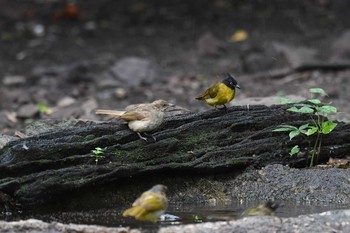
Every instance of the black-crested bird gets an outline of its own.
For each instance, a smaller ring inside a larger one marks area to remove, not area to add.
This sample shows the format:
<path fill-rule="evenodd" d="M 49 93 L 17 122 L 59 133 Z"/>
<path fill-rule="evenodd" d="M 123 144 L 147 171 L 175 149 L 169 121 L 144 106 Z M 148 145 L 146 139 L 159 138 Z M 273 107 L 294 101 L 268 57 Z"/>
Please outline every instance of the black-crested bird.
<path fill-rule="evenodd" d="M 155 102 L 149 103 L 140 104 L 130 107 L 125 111 L 103 110 L 102 109 L 96 110 L 96 114 L 101 114 L 112 115 L 117 117 L 127 122 L 128 122 L 128 126 L 132 131 L 136 132 L 141 139 L 147 141 L 147 138 L 142 136 L 141 133 L 148 135 L 147 132 L 154 130 L 160 126 L 164 122 L 165 111 L 168 107 L 173 105 L 164 100 L 156 100 Z M 154 140 L 157 139 L 152 135 L 151 135 Z"/>
<path fill-rule="evenodd" d="M 278 208 L 278 204 L 271 201 L 269 201 L 265 203 L 259 205 L 255 208 L 248 209 L 244 214 L 244 215 L 249 216 L 270 216 L 274 215 L 274 211 Z"/>
<path fill-rule="evenodd" d="M 198 100 L 204 100 L 207 104 L 215 107 L 218 105 L 223 105 L 225 110 L 226 109 L 226 105 L 224 105 L 234 99 L 236 91 L 236 88 L 240 89 L 240 87 L 237 82 L 231 74 L 227 73 L 225 77 L 222 81 L 217 83 L 213 85 L 209 88 L 202 94 L 195 98 Z"/>
<path fill-rule="evenodd" d="M 138 220 L 143 221 L 158 222 L 159 218 L 165 211 L 168 205 L 168 201 L 166 197 L 167 187 L 163 185 L 159 184 L 154 186 L 150 189 L 144 192 L 140 197 L 136 199 L 131 208 L 128 209 L 123 212 L 123 217 L 133 217 Z"/>

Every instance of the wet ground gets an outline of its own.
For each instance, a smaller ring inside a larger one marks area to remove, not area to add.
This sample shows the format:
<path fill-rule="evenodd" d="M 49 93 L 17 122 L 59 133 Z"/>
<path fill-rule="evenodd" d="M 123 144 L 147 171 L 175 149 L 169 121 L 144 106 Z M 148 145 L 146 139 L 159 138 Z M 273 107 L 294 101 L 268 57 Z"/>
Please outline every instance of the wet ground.
<path fill-rule="evenodd" d="M 88 211 L 68 212 L 51 213 L 43 214 L 37 214 L 23 213 L 18 216 L 9 216 L 4 220 L 13 221 L 33 218 L 49 222 L 59 222 L 68 224 L 70 223 L 94 225 L 99 225 L 111 227 L 129 226 L 132 228 L 138 228 L 152 230 L 156 229 L 160 226 L 207 222 L 218 221 L 223 221 L 234 220 L 242 217 L 247 209 L 255 207 L 262 203 L 256 202 L 243 202 L 233 201 L 231 202 L 201 205 L 185 205 L 173 203 L 169 206 L 168 210 L 161 221 L 156 224 L 137 221 L 131 218 L 123 218 L 121 215 L 123 209 L 100 209 Z M 314 203 L 279 202 L 279 207 L 275 212 L 275 216 L 280 217 L 293 217 L 305 214 L 321 213 L 329 210 L 344 209 L 349 208 L 350 206 L 337 204 L 325 205 Z"/>

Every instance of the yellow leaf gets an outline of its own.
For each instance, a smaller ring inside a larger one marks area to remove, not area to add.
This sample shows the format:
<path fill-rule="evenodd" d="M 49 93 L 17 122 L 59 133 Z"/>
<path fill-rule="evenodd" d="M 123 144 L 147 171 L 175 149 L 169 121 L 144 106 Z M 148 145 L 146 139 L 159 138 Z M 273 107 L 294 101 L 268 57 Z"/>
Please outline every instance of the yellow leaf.
<path fill-rule="evenodd" d="M 248 36 L 248 33 L 244 30 L 237 30 L 231 37 L 231 41 L 235 42 L 239 42 L 247 40 Z"/>

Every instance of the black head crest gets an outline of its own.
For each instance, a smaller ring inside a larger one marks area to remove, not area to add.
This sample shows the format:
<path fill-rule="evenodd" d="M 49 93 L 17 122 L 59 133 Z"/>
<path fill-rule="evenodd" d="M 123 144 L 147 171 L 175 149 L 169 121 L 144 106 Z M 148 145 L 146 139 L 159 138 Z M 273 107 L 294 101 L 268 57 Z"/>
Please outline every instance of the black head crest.
<path fill-rule="evenodd" d="M 234 90 L 236 88 L 240 89 L 240 87 L 237 82 L 234 78 L 230 73 L 227 73 L 225 79 L 223 81 L 224 84 Z"/>

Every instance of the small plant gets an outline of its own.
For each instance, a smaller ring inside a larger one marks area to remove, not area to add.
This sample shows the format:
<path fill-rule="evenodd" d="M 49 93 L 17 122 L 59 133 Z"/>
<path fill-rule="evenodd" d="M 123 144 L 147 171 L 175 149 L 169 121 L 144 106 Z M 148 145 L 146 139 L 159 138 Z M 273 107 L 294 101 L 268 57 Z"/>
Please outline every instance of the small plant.
<path fill-rule="evenodd" d="M 337 114 L 337 109 L 333 106 L 324 104 L 321 100 L 315 98 L 307 100 L 308 103 L 294 103 L 294 106 L 286 110 L 287 111 L 306 114 L 310 114 L 311 122 L 298 127 L 291 125 L 281 125 L 273 131 L 276 132 L 289 132 L 289 136 L 290 140 L 299 135 L 310 136 L 316 134 L 316 138 L 313 146 L 310 164 L 310 168 L 314 165 L 315 161 L 315 156 L 320 154 L 320 152 L 322 141 L 322 135 L 326 135 L 333 131 L 337 124 L 327 117 L 330 114 Z M 322 96 L 328 96 L 325 91 L 321 88 L 312 88 L 308 91 L 313 94 L 318 94 Z M 298 153 L 300 149 L 298 145 L 295 145 L 291 150 L 289 154 L 292 156 Z M 284 102 L 290 103 L 287 98 Z"/>
<path fill-rule="evenodd" d="M 40 112 L 44 114 L 48 114 L 52 113 L 52 111 L 48 106 L 47 104 L 43 103 L 38 103 L 37 106 Z"/>
<path fill-rule="evenodd" d="M 93 154 L 94 159 L 95 157 L 95 161 L 96 165 L 98 164 L 99 160 L 104 158 L 106 157 L 102 155 L 104 152 L 106 148 L 96 147 L 95 149 L 91 151 Z"/>

